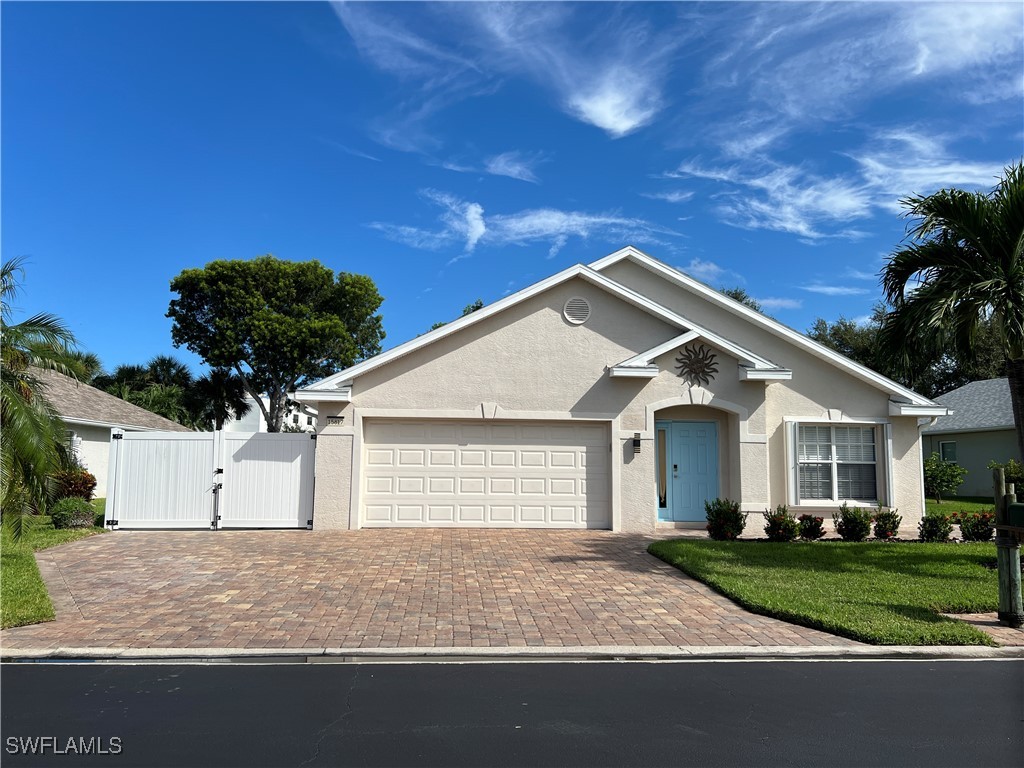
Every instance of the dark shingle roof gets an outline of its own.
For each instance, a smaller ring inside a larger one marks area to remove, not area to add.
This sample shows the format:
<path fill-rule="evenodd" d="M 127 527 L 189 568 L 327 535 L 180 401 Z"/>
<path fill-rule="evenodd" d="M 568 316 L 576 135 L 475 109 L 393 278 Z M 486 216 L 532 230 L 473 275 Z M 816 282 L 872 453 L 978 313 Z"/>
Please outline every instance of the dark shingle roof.
<path fill-rule="evenodd" d="M 950 408 L 952 412 L 949 416 L 939 417 L 935 424 L 923 430 L 924 433 L 936 433 L 965 430 L 1005 429 L 1014 427 L 1014 421 L 1007 377 L 973 382 L 935 398 L 937 402 Z"/>
<path fill-rule="evenodd" d="M 44 383 L 46 397 L 63 420 L 71 422 L 80 421 L 98 422 L 119 426 L 168 431 L 191 431 L 186 427 L 98 389 L 53 371 L 36 370 L 35 375 Z"/>

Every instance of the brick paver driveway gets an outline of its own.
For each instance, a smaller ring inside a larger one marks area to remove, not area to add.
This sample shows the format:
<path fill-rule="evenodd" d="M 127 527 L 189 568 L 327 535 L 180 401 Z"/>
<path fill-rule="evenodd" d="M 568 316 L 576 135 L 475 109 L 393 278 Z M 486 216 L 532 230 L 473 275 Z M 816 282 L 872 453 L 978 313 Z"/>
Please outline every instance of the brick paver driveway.
<path fill-rule="evenodd" d="M 105 647 L 200 648 L 318 648 L 470 646 L 848 645 L 851 641 L 749 613 L 645 552 L 647 541 L 640 537 L 604 532 L 406 529 L 344 532 L 270 531 L 174 532 L 120 532 L 98 536 L 39 553 L 40 565 L 58 610 L 58 621 L 2 631 L 3 648 Z"/>

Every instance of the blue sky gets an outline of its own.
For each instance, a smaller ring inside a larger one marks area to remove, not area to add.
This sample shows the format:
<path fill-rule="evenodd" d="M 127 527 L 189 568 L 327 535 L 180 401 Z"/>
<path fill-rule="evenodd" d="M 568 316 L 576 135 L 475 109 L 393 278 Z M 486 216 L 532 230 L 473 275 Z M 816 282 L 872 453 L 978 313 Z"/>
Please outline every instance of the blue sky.
<path fill-rule="evenodd" d="M 249 258 L 266 253 L 371 275 L 382 291 L 387 348 L 417 335 L 479 297 L 489 303 L 576 262 L 588 262 L 630 243 L 714 286 L 741 286 L 783 322 L 804 331 L 816 317 L 864 317 L 878 298 L 877 271 L 905 233 L 897 199 L 947 186 L 989 189 L 1004 166 L 1024 153 L 1024 7 L 1019 3 L 346 4 L 294 3 L 5 3 L 2 7 L 2 251 L 30 258 L 21 311 L 55 311 L 108 367 L 172 351 L 198 368 L 198 359 L 170 345 L 169 282 L 180 270 L 220 258 Z"/>

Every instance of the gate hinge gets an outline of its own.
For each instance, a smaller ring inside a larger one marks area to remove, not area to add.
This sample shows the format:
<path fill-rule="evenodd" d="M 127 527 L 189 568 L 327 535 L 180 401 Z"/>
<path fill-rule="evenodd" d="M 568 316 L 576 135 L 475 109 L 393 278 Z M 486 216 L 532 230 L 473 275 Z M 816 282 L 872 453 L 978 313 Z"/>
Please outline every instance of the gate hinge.
<path fill-rule="evenodd" d="M 223 474 L 224 470 L 223 468 L 216 468 L 214 472 L 214 474 Z"/>
<path fill-rule="evenodd" d="M 106 521 L 106 525 L 110 527 L 117 526 L 118 524 L 118 520 L 114 519 L 113 519 Z"/>
<path fill-rule="evenodd" d="M 123 439 L 123 433 L 115 433 L 112 435 L 112 439 L 117 440 L 119 440 Z"/>
<path fill-rule="evenodd" d="M 317 435 L 315 433 L 311 433 L 309 438 L 315 441 L 317 439 Z"/>

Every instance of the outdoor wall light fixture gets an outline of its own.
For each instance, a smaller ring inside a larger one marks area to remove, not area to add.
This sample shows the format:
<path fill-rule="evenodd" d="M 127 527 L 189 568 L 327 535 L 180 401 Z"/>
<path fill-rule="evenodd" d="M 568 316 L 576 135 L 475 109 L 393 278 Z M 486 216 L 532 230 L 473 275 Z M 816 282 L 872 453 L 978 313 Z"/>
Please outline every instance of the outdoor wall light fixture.
<path fill-rule="evenodd" d="M 327 426 L 342 426 L 344 423 L 345 416 L 327 416 Z"/>
<path fill-rule="evenodd" d="M 634 433 L 633 441 L 633 454 L 640 454 L 641 450 L 641 437 L 640 433 Z"/>

